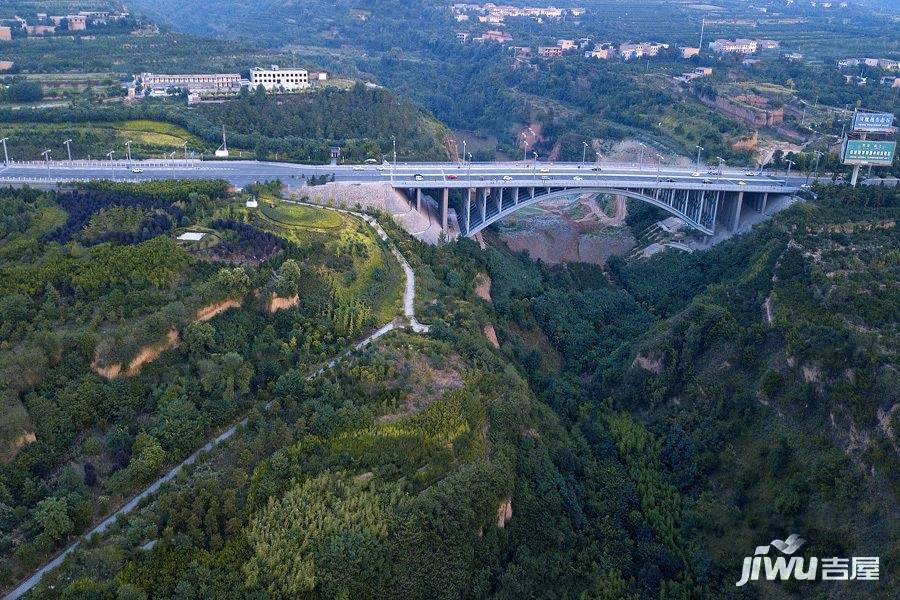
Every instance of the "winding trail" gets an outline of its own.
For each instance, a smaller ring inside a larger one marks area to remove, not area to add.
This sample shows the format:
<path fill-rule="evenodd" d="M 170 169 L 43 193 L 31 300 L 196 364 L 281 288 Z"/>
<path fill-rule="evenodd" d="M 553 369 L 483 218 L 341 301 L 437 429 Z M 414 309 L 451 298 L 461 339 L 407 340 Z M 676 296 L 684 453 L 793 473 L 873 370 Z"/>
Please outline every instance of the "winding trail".
<path fill-rule="evenodd" d="M 47 563 L 5 596 L 3 600 L 17 600 L 36 586 L 46 574 L 60 566 L 68 555 L 72 553 L 84 540 L 103 533 L 111 527 L 119 517 L 130 513 L 145 499 L 153 495 L 165 484 L 172 480 L 182 471 L 195 463 L 204 455 L 231 437 L 242 427 L 247 425 L 249 418 L 245 415 L 242 419 L 209 441 L 180 463 L 139 493 Z M 395 319 L 360 341 L 350 349 L 336 357 L 308 376 L 310 380 L 332 368 L 355 351 L 361 350 L 379 338 L 396 329 L 409 328 L 416 333 L 428 333 L 429 327 L 417 321 L 414 312 L 415 290 L 415 273 L 408 262 L 374 217 L 363 213 L 298 201 L 283 199 L 287 203 L 300 204 L 324 210 L 330 210 L 360 218 L 370 225 L 381 239 L 386 242 L 390 250 L 400 264 L 405 274 L 405 284 L 403 296 L 403 319 Z"/>

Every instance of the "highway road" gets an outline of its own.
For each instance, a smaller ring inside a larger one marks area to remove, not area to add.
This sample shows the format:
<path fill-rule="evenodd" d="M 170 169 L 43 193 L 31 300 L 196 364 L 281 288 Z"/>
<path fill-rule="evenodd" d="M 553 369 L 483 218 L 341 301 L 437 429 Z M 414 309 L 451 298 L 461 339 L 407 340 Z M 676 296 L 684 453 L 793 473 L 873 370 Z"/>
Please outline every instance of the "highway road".
<path fill-rule="evenodd" d="M 112 163 L 108 161 L 67 161 L 11 163 L 0 168 L 0 184 L 21 182 L 46 183 L 107 179 L 127 181 L 139 181 L 163 179 L 224 179 L 241 188 L 251 183 L 279 180 L 292 187 L 301 185 L 312 176 L 333 175 L 338 182 L 353 183 L 392 183 L 400 187 L 459 187 L 501 185 L 547 185 L 573 187 L 583 185 L 587 187 L 626 183 L 630 186 L 672 184 L 694 185 L 704 180 L 717 187 L 721 185 L 754 188 L 785 186 L 798 187 L 807 181 L 805 176 L 793 174 L 789 177 L 772 173 L 760 174 L 745 169 L 725 168 L 720 172 L 714 168 L 701 166 L 699 170 L 652 164 L 582 163 L 507 162 L 489 163 L 406 163 L 370 165 L 314 165 L 236 160 L 230 161 L 160 160 L 129 162 L 122 160 Z"/>

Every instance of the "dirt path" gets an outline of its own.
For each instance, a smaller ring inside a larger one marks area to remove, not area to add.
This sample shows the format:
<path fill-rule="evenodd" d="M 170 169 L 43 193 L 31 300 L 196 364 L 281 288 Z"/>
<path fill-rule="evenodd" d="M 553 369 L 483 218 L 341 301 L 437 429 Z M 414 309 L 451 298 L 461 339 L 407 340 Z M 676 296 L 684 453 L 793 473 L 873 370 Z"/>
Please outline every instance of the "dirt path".
<path fill-rule="evenodd" d="M 135 496 L 54 558 L 45 564 L 16 588 L 4 596 L 4 600 L 16 600 L 31 590 L 40 582 L 44 575 L 57 568 L 83 541 L 95 535 L 104 533 L 120 517 L 133 511 L 141 501 L 153 495 L 165 484 L 172 480 L 182 471 L 196 462 L 204 455 L 234 435 L 239 429 L 247 424 L 249 418 L 245 417 L 208 442 L 149 486 Z M 396 329 L 408 327 L 417 333 L 428 333 L 429 327 L 416 320 L 414 312 L 415 288 L 415 274 L 408 262 L 399 251 L 384 230 L 372 216 L 352 211 L 322 206 L 305 202 L 285 200 L 284 201 L 352 215 L 362 219 L 368 223 L 382 240 L 386 241 L 392 253 L 401 265 L 404 271 L 406 280 L 403 297 L 404 320 L 399 323 L 395 320 L 385 325 L 356 344 L 349 350 L 336 357 L 310 375 L 307 379 L 313 379 L 334 366 L 354 351 L 364 348 L 387 333 Z"/>

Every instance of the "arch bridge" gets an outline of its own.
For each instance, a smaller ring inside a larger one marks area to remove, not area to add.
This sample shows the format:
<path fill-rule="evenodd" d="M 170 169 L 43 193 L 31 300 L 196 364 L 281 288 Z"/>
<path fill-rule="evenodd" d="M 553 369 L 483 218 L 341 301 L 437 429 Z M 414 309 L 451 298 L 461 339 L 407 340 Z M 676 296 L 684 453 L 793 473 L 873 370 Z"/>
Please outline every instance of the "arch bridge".
<path fill-rule="evenodd" d="M 427 179 L 396 180 L 391 184 L 415 201 L 417 209 L 421 210 L 423 193 L 428 193 L 439 200 L 441 225 L 445 233 L 449 233 L 449 216 L 452 190 L 456 190 L 453 202 L 461 235 L 470 237 L 519 210 L 543 201 L 589 194 L 607 194 L 627 197 L 656 206 L 681 220 L 688 226 L 706 235 L 715 235 L 718 223 L 733 231 L 739 229 L 742 216 L 752 210 L 764 212 L 771 196 L 793 194 L 800 190 L 798 185 L 766 177 L 746 178 L 700 177 L 688 174 L 677 179 L 673 177 L 662 179 L 597 177 L 591 181 L 588 177 L 554 176 L 547 178 L 506 181 L 502 179 L 466 178 L 443 179 L 439 182 Z"/>

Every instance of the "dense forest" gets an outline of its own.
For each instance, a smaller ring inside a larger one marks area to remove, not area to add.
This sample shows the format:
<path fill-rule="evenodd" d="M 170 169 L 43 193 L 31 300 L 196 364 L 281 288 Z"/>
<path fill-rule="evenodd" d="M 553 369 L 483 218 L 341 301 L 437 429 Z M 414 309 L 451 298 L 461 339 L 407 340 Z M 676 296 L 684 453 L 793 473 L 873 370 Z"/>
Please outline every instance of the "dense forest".
<path fill-rule="evenodd" d="M 22 391 L 29 411 L 41 410 L 36 443 L 25 446 L 4 473 L 5 514 L 27 516 L 33 543 L 21 544 L 22 529 L 5 539 L 23 565 L 33 564 L 42 549 L 82 529 L 91 517 L 83 503 L 95 488 L 146 481 L 167 459 L 197 445 L 210 424 L 246 409 L 250 418 L 237 435 L 100 538 L 80 548 L 34 592 L 40 597 L 505 597 L 664 598 L 745 597 L 735 586 L 742 558 L 756 546 L 798 531 L 814 556 L 881 556 L 882 579 L 841 589 L 842 597 L 887 597 L 898 559 L 895 325 L 898 308 L 895 224 L 900 206 L 897 191 L 820 188 L 817 202 L 797 205 L 751 233 L 699 254 L 662 254 L 645 261 L 614 260 L 607 269 L 577 264 L 550 267 L 529 261 L 493 242 L 484 250 L 470 240 L 434 248 L 413 240 L 387 218 L 380 219 L 418 274 L 421 318 L 432 324 L 431 336 L 396 333 L 311 380 L 305 340 L 329 335 L 303 306 L 330 296 L 302 264 L 316 253 L 300 252 L 279 268 L 281 284 L 261 281 L 262 272 L 248 270 L 243 277 L 301 295 L 300 307 L 268 316 L 253 310 L 228 311 L 210 323 L 187 325 L 181 344 L 134 378 L 104 382 L 88 371 L 90 354 L 63 353 L 32 391 Z M 121 398 L 104 428 L 90 412 L 53 414 L 80 406 L 105 415 L 105 404 L 62 403 L 50 386 L 81 373 L 78 390 Z M 62 449 L 44 444 L 55 435 L 87 445 L 53 477 L 21 469 L 41 446 L 47 460 Z M 25 344 L 42 339 L 24 317 L 5 323 Z M 4 224 L 7 237 L 29 229 L 21 205 Z M 475 282 L 490 277 L 490 301 L 475 294 Z M 43 194 L 17 195 L 17 203 L 46 203 Z M 813 594 L 830 594 L 830 582 L 817 582 Z M 113 459 L 122 468 L 102 483 Z M 496 327 L 499 349 L 483 332 Z M 83 422 L 87 435 L 65 428 Z"/>
<path fill-rule="evenodd" d="M 0 229 L 0 377 L 0 586 L 4 587 L 38 564 L 172 464 L 190 454 L 211 434 L 265 399 L 264 385 L 286 365 L 316 365 L 339 353 L 351 341 L 396 314 L 401 276 L 399 265 L 363 222 L 339 217 L 328 232 L 288 227 L 245 209 L 243 199 L 230 197 L 226 183 L 164 181 L 138 185 L 97 182 L 69 192 L 43 193 L 31 190 L 0 190 L 3 219 Z M 179 243 L 174 239 L 187 225 L 206 234 L 199 244 Z M 276 310 L 270 303 L 279 297 L 292 310 Z"/>

